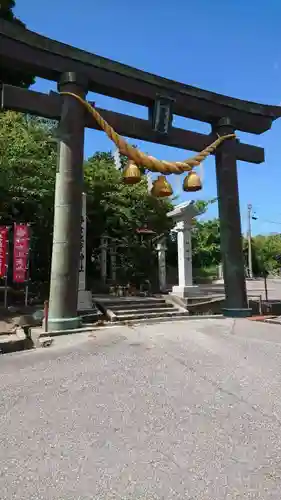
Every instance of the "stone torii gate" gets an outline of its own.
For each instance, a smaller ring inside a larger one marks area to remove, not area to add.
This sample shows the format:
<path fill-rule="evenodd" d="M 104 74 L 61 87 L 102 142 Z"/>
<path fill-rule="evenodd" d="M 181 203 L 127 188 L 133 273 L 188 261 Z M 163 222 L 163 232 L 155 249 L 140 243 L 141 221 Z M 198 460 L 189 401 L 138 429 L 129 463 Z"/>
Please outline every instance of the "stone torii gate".
<path fill-rule="evenodd" d="M 143 120 L 133 117 L 96 108 L 118 133 L 125 136 L 194 151 L 201 151 L 211 143 L 217 135 L 229 134 L 239 130 L 259 135 L 270 129 L 273 121 L 281 116 L 281 107 L 264 105 L 224 96 L 166 79 L 95 55 L 47 38 L 6 21 L 0 19 L 0 63 L 2 68 L 17 68 L 46 79 L 58 82 L 58 91 L 69 91 L 84 98 L 88 90 L 145 106 L 148 110 L 148 120 Z M 61 134 L 59 138 L 59 181 L 56 187 L 56 199 L 50 293 L 49 328 L 62 330 L 77 327 L 80 321 L 77 311 L 78 277 L 80 254 L 80 224 L 83 183 L 83 152 L 85 127 L 100 129 L 93 117 L 86 115 L 83 107 L 73 98 L 54 93 L 46 94 L 1 84 L 1 110 L 10 109 L 61 121 Z M 225 315 L 236 316 L 249 314 L 246 295 L 237 176 L 237 160 L 258 163 L 264 162 L 264 152 L 262 148 L 241 143 L 236 138 L 224 142 L 215 152 L 222 253 L 226 300 Z M 210 136 L 172 127 L 173 114 L 209 123 L 213 129 Z"/>

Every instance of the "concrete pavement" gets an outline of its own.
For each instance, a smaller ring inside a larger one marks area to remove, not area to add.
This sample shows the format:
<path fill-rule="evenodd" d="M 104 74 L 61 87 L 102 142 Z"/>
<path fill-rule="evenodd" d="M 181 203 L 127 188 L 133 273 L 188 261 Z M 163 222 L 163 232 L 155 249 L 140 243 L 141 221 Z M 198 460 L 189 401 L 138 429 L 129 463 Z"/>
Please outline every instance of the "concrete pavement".
<path fill-rule="evenodd" d="M 281 345 L 281 326 L 261 324 L 241 319 L 194 320 L 133 328 L 122 327 L 96 332 L 92 338 L 84 334 L 56 339 L 53 348 L 0 356 L 0 486 L 1 498 L 19 500 L 158 499 L 220 500 L 249 499 L 281 499 L 281 395 L 280 375 Z"/>
<path fill-rule="evenodd" d="M 264 278 L 257 278 L 252 280 L 248 279 L 246 281 L 247 292 L 249 296 L 256 295 L 261 295 L 263 300 L 265 297 L 265 293 Z M 267 280 L 268 296 L 269 300 L 281 300 L 281 278 L 268 278 Z M 224 294 L 224 286 L 222 280 L 218 280 L 210 285 L 200 285 L 202 290 L 207 289 L 215 289 L 220 292 Z"/>

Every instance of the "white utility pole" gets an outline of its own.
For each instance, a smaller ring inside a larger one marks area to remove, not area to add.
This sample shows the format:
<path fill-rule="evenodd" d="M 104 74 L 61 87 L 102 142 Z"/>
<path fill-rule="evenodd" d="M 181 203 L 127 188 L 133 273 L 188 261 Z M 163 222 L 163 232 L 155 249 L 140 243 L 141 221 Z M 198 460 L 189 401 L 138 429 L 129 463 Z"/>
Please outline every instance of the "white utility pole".
<path fill-rule="evenodd" d="M 248 261 L 249 277 L 252 278 L 253 278 L 252 258 L 252 249 L 251 234 L 251 230 L 252 210 L 252 205 L 250 204 L 248 204 L 248 235 L 247 233 L 248 239 Z"/>

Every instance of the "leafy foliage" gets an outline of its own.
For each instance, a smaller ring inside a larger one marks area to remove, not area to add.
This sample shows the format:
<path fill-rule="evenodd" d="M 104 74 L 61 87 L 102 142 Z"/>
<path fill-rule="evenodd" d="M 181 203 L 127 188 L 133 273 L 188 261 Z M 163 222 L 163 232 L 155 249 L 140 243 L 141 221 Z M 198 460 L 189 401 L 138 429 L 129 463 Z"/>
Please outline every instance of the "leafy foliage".
<path fill-rule="evenodd" d="M 10 225 L 14 222 L 31 222 L 33 249 L 32 254 L 34 258 L 32 264 L 32 272 L 38 280 L 48 280 L 48 272 L 51 255 L 51 244 L 53 221 L 53 206 L 56 166 L 56 144 L 53 139 L 52 133 L 52 125 L 44 120 L 19 114 L 14 112 L 0 113 L 0 187 L 1 191 L 0 222 L 5 225 Z"/>
<path fill-rule="evenodd" d="M 85 182 L 88 195 L 88 205 L 87 252 L 89 256 L 98 248 L 101 236 L 106 234 L 114 246 L 114 240 L 118 242 L 119 280 L 124 281 L 132 278 L 136 281 L 137 277 L 146 274 L 149 267 L 155 267 L 155 258 L 151 245 L 151 237 L 142 237 L 137 233 L 138 229 L 146 228 L 154 232 L 154 236 L 158 234 L 168 234 L 172 224 L 165 214 L 172 208 L 167 200 L 157 200 L 148 194 L 146 177 L 138 184 L 131 186 L 124 185 L 122 181 L 122 173 L 115 168 L 111 153 L 97 153 L 85 163 Z M 88 270 L 92 263 L 88 262 Z"/>
<path fill-rule="evenodd" d="M 194 267 L 198 269 L 211 267 L 218 264 L 221 260 L 220 249 L 220 236 L 219 219 L 215 219 L 204 222 L 196 221 L 192 236 L 193 252 L 193 263 Z"/>
<path fill-rule="evenodd" d="M 281 237 L 278 233 L 277 235 L 258 235 L 252 239 L 252 249 L 253 267 L 253 271 L 255 275 L 259 275 L 266 271 L 270 273 L 274 273 L 279 272 L 281 266 L 280 262 L 281 256 Z M 247 242 L 246 245 L 247 248 Z"/>
<path fill-rule="evenodd" d="M 14 222 L 31 222 L 33 247 L 32 278 L 37 281 L 48 281 L 51 260 L 54 192 L 57 161 L 57 149 L 53 134 L 53 124 L 46 120 L 22 115 L 14 112 L 0 113 L 0 185 L 1 191 L 0 224 L 10 225 Z M 94 274 L 96 270 L 96 261 L 92 262 L 92 258 L 100 245 L 100 237 L 105 234 L 121 242 L 123 250 L 118 251 L 122 269 L 129 268 L 131 273 L 141 273 L 149 268 L 148 259 L 151 253 L 149 249 L 149 240 L 142 238 L 136 233 L 137 229 L 146 226 L 157 234 L 168 233 L 170 228 L 170 222 L 166 217 L 166 213 L 171 207 L 167 201 L 154 199 L 148 194 L 145 176 L 139 185 L 126 186 L 121 182 L 122 174 L 115 167 L 111 153 L 97 153 L 84 164 L 85 190 L 87 194 L 87 253 L 89 260 L 89 272 Z"/>

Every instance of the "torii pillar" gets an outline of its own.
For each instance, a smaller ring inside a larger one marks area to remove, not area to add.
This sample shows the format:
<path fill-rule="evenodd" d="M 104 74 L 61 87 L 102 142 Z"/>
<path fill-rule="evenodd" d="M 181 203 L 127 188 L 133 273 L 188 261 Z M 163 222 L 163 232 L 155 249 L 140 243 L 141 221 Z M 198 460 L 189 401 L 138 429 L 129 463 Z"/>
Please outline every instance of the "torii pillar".
<path fill-rule="evenodd" d="M 220 145 L 216 152 L 216 171 L 220 228 L 221 253 L 222 257 L 225 294 L 225 306 L 223 310 L 223 315 L 231 317 L 245 317 L 251 315 L 251 309 L 248 308 L 245 279 L 243 250 L 242 245 L 241 223 L 239 201 L 238 181 L 237 174 L 237 160 L 235 150 L 235 139 L 229 139 Z M 232 134 L 236 131 L 228 118 L 221 118 L 214 127 L 214 131 L 220 135 Z"/>
<path fill-rule="evenodd" d="M 58 175 L 56 181 L 53 246 L 51 272 L 50 295 L 48 326 L 50 331 L 74 329 L 80 326 L 81 322 L 78 312 L 78 292 L 80 257 L 81 227 L 83 179 L 84 135 L 85 112 L 81 104 L 70 96 L 64 96 L 63 100 L 59 133 L 59 146 Z M 66 72 L 61 77 L 58 90 L 72 92 L 84 98 L 87 91 L 87 79 L 73 72 Z"/>

